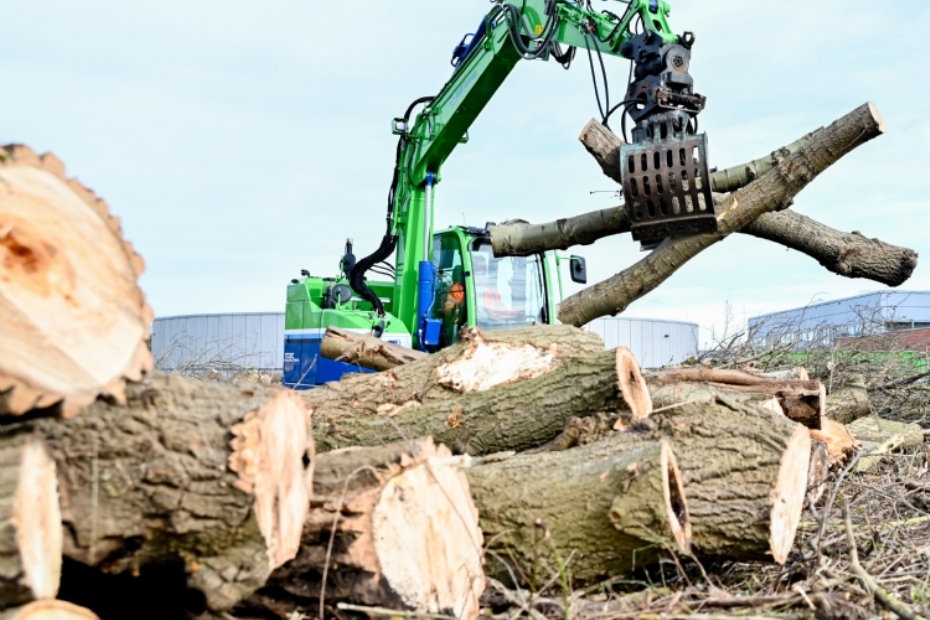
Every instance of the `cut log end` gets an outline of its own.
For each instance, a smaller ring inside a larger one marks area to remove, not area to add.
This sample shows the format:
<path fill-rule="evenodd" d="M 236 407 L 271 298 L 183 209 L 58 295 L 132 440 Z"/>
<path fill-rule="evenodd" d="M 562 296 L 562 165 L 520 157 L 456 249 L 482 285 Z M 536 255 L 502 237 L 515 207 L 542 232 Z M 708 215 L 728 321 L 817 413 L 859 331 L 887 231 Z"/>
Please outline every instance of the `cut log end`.
<path fill-rule="evenodd" d="M 121 400 L 125 380 L 137 380 L 153 366 L 146 343 L 152 313 L 137 282 L 144 265 L 131 246 L 123 240 L 118 219 L 110 217 L 106 204 L 74 179 L 66 180 L 60 160 L 48 154 L 40 158 L 29 148 L 14 144 L 0 149 L 0 217 L 0 304 L 8 309 L 0 323 L 0 415 L 16 415 L 61 403 L 61 413 L 68 418 L 103 394 Z"/>
<path fill-rule="evenodd" d="M 777 480 L 772 493 L 773 504 L 771 514 L 770 550 L 773 558 L 777 563 L 782 564 L 786 561 L 794 541 L 806 494 L 811 454 L 811 436 L 809 430 L 799 424 L 787 442 L 787 447 L 783 454 Z"/>
<path fill-rule="evenodd" d="M 41 441 L 33 438 L 22 450 L 19 481 L 12 507 L 12 521 L 16 528 L 16 540 L 22 562 L 24 580 L 37 600 L 54 598 L 58 592 L 62 559 L 62 520 L 58 493 L 56 467 Z"/>
<path fill-rule="evenodd" d="M 266 543 L 269 565 L 271 570 L 294 558 L 299 548 L 304 516 L 307 511 L 309 482 L 301 465 L 308 457 L 308 426 L 306 410 L 300 397 L 294 392 L 281 390 L 258 411 L 245 415 L 243 422 L 230 429 L 234 437 L 231 442 L 232 452 L 229 457 L 230 468 L 239 474 L 238 489 L 254 494 L 256 520 Z"/>
<path fill-rule="evenodd" d="M 638 421 L 647 418 L 653 410 L 652 398 L 646 381 L 631 351 L 625 347 L 618 347 L 616 351 L 616 371 L 618 387 L 626 403 L 632 413 L 633 419 Z"/>
<path fill-rule="evenodd" d="M 434 456 L 394 477 L 385 484 L 372 514 L 372 534 L 375 551 L 383 577 L 402 602 L 410 608 L 431 613 L 447 613 L 458 618 L 476 618 L 480 609 L 479 598 L 485 586 L 482 556 L 482 534 L 478 524 L 478 513 L 470 493 L 468 481 L 460 470 L 463 457 L 455 457 L 443 446 L 439 446 Z"/>
<path fill-rule="evenodd" d="M 59 499 L 56 467 L 43 442 L 30 434 L 10 433 L 0 437 L 0 608 L 31 601 L 54 598 L 58 594 L 62 559 L 62 519 Z"/>
<path fill-rule="evenodd" d="M 875 104 L 871 102 L 868 102 L 867 105 L 870 112 L 877 126 L 877 131 L 881 134 L 885 133 L 885 123 L 883 117 Z"/>
<path fill-rule="evenodd" d="M 0 620 L 99 620 L 97 615 L 85 608 L 64 601 L 54 600 L 34 602 L 25 606 L 0 613 Z"/>
<path fill-rule="evenodd" d="M 662 443 L 660 460 L 663 474 L 663 493 L 665 500 L 667 513 L 672 535 L 679 548 L 690 553 L 692 532 L 691 523 L 682 482 L 682 476 L 677 461 L 668 442 L 663 440 Z"/>

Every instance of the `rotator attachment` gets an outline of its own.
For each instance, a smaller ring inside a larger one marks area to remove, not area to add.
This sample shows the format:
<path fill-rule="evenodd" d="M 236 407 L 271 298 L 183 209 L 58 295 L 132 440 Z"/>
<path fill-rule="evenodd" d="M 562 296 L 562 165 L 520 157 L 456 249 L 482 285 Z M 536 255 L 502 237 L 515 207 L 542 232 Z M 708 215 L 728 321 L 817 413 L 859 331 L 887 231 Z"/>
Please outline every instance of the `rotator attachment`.
<path fill-rule="evenodd" d="M 693 79 L 688 72 L 694 35 L 686 31 L 675 43 L 668 43 L 657 33 L 648 30 L 630 39 L 621 48 L 621 54 L 634 62 L 634 76 L 627 93 L 627 112 L 636 124 L 632 132 L 632 142 L 620 148 L 620 170 L 625 200 L 631 219 L 631 232 L 634 240 L 640 241 L 646 250 L 666 239 L 717 231 L 717 225 L 709 179 L 706 134 L 696 134 L 697 116 L 704 108 L 705 98 L 693 91 Z"/>

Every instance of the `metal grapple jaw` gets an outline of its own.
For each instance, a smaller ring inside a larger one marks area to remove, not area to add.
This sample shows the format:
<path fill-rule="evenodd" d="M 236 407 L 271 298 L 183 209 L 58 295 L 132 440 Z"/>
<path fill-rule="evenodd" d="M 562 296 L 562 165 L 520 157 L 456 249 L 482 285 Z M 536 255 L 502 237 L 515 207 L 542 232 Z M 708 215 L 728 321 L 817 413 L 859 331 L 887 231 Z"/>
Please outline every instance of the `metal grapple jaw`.
<path fill-rule="evenodd" d="M 633 239 L 642 242 L 644 249 L 649 249 L 665 238 L 673 238 L 717 231 L 717 223 L 709 179 L 706 134 L 622 145 L 620 155 L 624 197 L 631 220 L 631 232 Z"/>
<path fill-rule="evenodd" d="M 631 232 L 634 240 L 640 241 L 645 249 L 651 249 L 664 239 L 717 231 L 717 223 L 713 205 L 707 156 L 707 139 L 705 134 L 696 134 L 696 116 L 703 110 L 705 98 L 693 91 L 693 80 L 688 71 L 694 36 L 687 32 L 674 43 L 668 43 L 655 33 L 647 31 L 632 38 L 620 51 L 634 62 L 635 78 L 627 91 L 628 113 L 636 124 L 632 132 L 632 143 L 622 145 L 620 153 L 620 170 L 625 200 L 631 219 Z"/>

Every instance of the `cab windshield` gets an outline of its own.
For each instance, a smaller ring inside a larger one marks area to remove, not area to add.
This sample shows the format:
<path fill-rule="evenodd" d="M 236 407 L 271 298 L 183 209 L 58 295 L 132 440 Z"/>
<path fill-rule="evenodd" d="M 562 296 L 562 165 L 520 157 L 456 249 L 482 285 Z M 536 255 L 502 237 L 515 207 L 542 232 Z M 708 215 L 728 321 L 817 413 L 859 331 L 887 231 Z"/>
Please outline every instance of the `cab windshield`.
<path fill-rule="evenodd" d="M 478 326 L 489 329 L 549 322 L 546 310 L 546 304 L 542 255 L 523 257 L 507 257 L 495 258 L 490 245 L 487 241 L 477 241 L 472 248 L 473 281 L 475 286 L 476 316 Z"/>

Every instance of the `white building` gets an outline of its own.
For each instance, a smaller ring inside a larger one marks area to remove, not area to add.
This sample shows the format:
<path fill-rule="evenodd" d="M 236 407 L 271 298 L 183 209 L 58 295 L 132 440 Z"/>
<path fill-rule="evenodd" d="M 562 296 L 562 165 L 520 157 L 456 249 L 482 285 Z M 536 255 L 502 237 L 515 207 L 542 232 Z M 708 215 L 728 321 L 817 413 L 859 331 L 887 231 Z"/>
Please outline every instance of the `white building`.
<path fill-rule="evenodd" d="M 607 349 L 624 346 L 630 349 L 641 367 L 652 368 L 678 364 L 697 354 L 698 346 L 699 325 L 695 323 L 622 317 L 604 317 L 595 320 L 585 326 L 585 329 L 600 335 L 604 341 Z"/>
<path fill-rule="evenodd" d="M 158 368 L 168 371 L 183 369 L 190 371 L 227 368 L 233 370 L 242 368 L 272 371 L 283 370 L 284 312 L 279 312 L 188 315 L 156 318 L 152 327 L 152 353 Z M 698 325 L 693 323 L 617 317 L 596 319 L 584 328 L 603 337 L 607 349 L 622 346 L 630 348 L 640 365 L 648 368 L 679 363 L 696 354 L 698 341 Z"/>
<path fill-rule="evenodd" d="M 210 368 L 221 369 L 253 368 L 262 371 L 282 370 L 283 366 L 284 312 L 187 315 L 156 318 L 152 326 L 152 352 L 157 368 L 168 371 L 183 369 L 194 371 Z"/>

